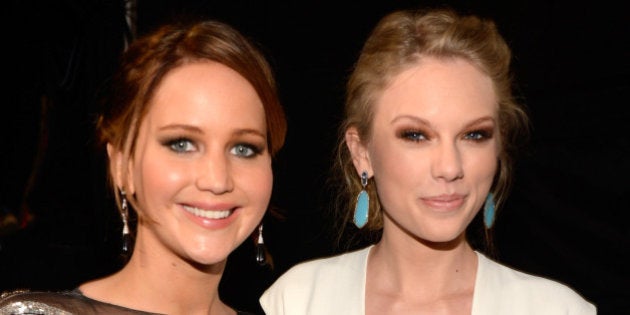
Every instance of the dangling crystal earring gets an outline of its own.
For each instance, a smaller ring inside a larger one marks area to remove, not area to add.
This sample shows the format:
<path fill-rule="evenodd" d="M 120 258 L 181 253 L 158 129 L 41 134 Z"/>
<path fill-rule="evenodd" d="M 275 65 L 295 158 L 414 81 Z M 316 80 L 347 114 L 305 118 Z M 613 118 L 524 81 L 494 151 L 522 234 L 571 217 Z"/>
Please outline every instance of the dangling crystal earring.
<path fill-rule="evenodd" d="M 495 218 L 495 204 L 494 197 L 492 193 L 489 193 L 486 199 L 484 206 L 484 213 L 483 211 L 484 219 L 484 224 L 487 229 L 491 228 L 494 222 Z"/>
<path fill-rule="evenodd" d="M 123 224 L 122 235 L 122 250 L 124 254 L 128 254 L 131 240 L 128 224 L 128 207 L 125 190 L 121 190 L 121 216 Z"/>
<path fill-rule="evenodd" d="M 353 222 L 358 228 L 362 228 L 366 225 L 368 221 L 369 207 L 369 196 L 365 188 L 367 185 L 368 179 L 368 175 L 366 171 L 361 172 L 361 184 L 363 188 L 358 195 L 357 202 L 355 207 L 354 218 Z"/>
<path fill-rule="evenodd" d="M 264 246 L 263 233 L 263 224 L 261 223 L 258 228 L 258 237 L 256 247 L 256 262 L 260 265 L 262 266 L 266 264 L 265 250 Z"/>

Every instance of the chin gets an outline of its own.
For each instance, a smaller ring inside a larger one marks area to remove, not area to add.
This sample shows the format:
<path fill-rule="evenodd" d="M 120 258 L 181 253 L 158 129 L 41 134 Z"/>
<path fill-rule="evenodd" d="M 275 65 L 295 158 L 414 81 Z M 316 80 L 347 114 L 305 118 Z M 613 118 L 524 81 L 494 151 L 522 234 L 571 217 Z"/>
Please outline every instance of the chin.
<path fill-rule="evenodd" d="M 448 250 L 456 248 L 462 241 L 458 238 L 451 238 L 443 237 L 445 238 L 437 237 L 429 238 L 422 239 L 419 241 L 428 247 L 438 250 Z"/>
<path fill-rule="evenodd" d="M 446 227 L 439 229 L 433 229 L 422 234 L 417 237 L 426 243 L 438 245 L 439 244 L 446 246 L 450 244 L 456 245 L 463 240 L 462 236 L 464 235 L 462 230 L 456 229 L 449 229 Z"/>
<path fill-rule="evenodd" d="M 188 259 L 191 264 L 196 266 L 199 268 L 225 263 L 227 259 L 227 256 L 221 255 L 189 255 Z"/>
<path fill-rule="evenodd" d="M 189 261 L 197 265 L 207 266 L 225 262 L 231 251 L 230 249 L 218 247 L 208 248 L 192 250 L 187 251 L 186 256 Z"/>

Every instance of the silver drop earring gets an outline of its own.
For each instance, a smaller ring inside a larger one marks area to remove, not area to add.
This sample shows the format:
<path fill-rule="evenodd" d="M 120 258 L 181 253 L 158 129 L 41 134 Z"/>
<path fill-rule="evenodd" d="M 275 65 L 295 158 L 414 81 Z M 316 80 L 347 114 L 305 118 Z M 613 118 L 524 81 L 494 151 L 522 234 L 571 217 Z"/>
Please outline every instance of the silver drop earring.
<path fill-rule="evenodd" d="M 121 218 L 123 223 L 122 236 L 122 250 L 124 254 L 128 254 L 129 252 L 131 240 L 128 223 L 128 202 L 126 198 L 126 194 L 124 190 L 121 190 Z"/>
<path fill-rule="evenodd" d="M 263 233 L 263 224 L 261 223 L 258 228 L 258 236 L 256 246 L 256 262 L 260 265 L 262 266 L 266 264 L 265 250 L 264 246 Z"/>

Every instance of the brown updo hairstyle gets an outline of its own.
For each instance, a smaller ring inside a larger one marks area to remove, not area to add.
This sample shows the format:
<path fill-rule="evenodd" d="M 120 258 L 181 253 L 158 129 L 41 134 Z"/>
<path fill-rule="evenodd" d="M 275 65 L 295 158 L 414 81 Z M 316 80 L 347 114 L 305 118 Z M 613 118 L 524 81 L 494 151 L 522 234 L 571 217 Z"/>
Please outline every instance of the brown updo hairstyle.
<path fill-rule="evenodd" d="M 345 141 L 345 133 L 348 128 L 355 127 L 358 131 L 361 141 L 365 144 L 370 141 L 375 101 L 396 75 L 417 64 L 425 57 L 444 58 L 460 58 L 465 59 L 491 78 L 498 100 L 499 116 L 499 167 L 491 190 L 494 194 L 497 208 L 504 202 L 510 186 L 511 172 L 513 165 L 512 157 L 518 143 L 518 138 L 528 133 L 528 120 L 526 112 L 516 103 L 512 94 L 512 81 L 510 71 L 511 51 L 492 21 L 472 15 L 460 15 L 451 9 L 437 9 L 428 11 L 414 10 L 403 10 L 390 13 L 380 20 L 364 44 L 347 84 L 344 119 L 339 130 L 339 139 L 336 151 L 335 169 L 342 183 L 336 209 L 339 222 L 351 222 L 358 193 L 363 189 Z M 367 189 L 370 199 L 369 220 L 363 231 L 373 234 L 383 228 L 383 216 L 374 181 L 370 179 Z"/>
<path fill-rule="evenodd" d="M 101 145 L 109 144 L 123 155 L 122 166 L 133 159 L 140 123 L 147 113 L 156 90 L 166 75 L 171 71 L 183 65 L 210 61 L 222 64 L 239 73 L 253 86 L 263 104 L 266 120 L 268 147 L 273 158 L 284 144 L 287 126 L 285 116 L 278 97 L 276 85 L 271 68 L 261 51 L 254 44 L 232 27 L 222 22 L 209 20 L 187 22 L 177 22 L 162 26 L 134 41 L 122 55 L 120 66 L 110 83 L 108 93 L 103 112 L 97 119 L 97 129 Z M 110 165 L 109 174 L 110 183 L 120 211 L 120 197 L 118 190 L 125 187 L 116 187 L 114 179 L 114 166 Z M 126 194 L 131 204 L 137 209 L 137 201 L 133 195 Z M 121 167 L 123 183 L 128 176 L 126 167 Z M 138 213 L 139 219 L 142 219 L 142 213 Z"/>

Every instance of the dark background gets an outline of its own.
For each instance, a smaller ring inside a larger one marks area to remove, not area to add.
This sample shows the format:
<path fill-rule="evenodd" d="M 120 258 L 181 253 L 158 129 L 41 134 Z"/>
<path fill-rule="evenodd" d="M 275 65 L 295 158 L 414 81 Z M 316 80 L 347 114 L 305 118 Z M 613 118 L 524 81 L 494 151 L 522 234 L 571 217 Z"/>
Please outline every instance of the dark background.
<path fill-rule="evenodd" d="M 232 255 L 221 286 L 222 295 L 231 306 L 258 312 L 257 297 L 274 279 L 296 262 L 337 252 L 325 227 L 331 224 L 326 211 L 333 197 L 325 187 L 343 101 L 345 80 L 365 38 L 381 16 L 395 9 L 441 4 L 494 19 L 513 50 L 517 95 L 529 110 L 533 124 L 533 136 L 517 166 L 514 190 L 495 224 L 498 259 L 505 264 L 566 283 L 598 306 L 600 314 L 629 314 L 630 290 L 629 254 L 630 138 L 630 32 L 628 11 L 610 1 L 496 1 L 383 1 L 373 4 L 336 1 L 305 1 L 290 3 L 255 1 L 154 1 L 138 2 L 136 23 L 138 35 L 182 13 L 219 19 L 232 25 L 259 44 L 274 67 L 289 123 L 288 141 L 274 164 L 275 182 L 272 204 L 285 214 L 283 218 L 265 217 L 265 240 L 276 264 L 273 270 L 255 265 L 253 242 L 246 242 Z M 3 71 L 5 91 L 0 114 L 3 138 L 0 154 L 0 290 L 23 288 L 50 290 L 70 289 L 87 280 L 107 274 L 119 269 L 120 221 L 105 181 L 104 152 L 96 150 L 94 141 L 95 93 L 116 66 L 118 54 L 122 51 L 125 21 L 122 2 L 101 0 L 29 1 L 12 0 L 5 14 Z"/>

